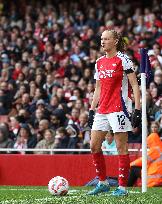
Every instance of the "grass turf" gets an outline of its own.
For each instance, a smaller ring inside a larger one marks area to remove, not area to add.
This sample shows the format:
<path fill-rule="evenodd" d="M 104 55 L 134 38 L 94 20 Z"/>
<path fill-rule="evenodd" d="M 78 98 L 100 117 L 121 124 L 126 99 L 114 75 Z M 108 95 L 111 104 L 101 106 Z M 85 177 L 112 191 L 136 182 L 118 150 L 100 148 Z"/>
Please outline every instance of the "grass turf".
<path fill-rule="evenodd" d="M 159 187 L 155 188 L 149 188 L 147 193 L 141 193 L 141 189 L 137 188 L 129 188 L 129 195 L 126 197 L 118 197 L 118 198 L 110 196 L 110 193 L 101 194 L 98 196 L 87 196 L 86 194 L 89 189 L 90 188 L 80 187 L 71 188 L 66 196 L 59 197 L 50 195 L 47 189 L 47 187 L 42 187 L 16 186 L 0 186 L 0 204 L 162 204 L 162 188 Z"/>

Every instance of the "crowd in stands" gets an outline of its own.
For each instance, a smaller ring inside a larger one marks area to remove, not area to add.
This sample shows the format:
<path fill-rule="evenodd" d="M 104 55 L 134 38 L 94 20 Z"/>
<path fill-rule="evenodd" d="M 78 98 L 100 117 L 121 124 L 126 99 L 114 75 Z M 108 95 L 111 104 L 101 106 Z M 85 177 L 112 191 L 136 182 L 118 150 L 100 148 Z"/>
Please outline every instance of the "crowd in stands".
<path fill-rule="evenodd" d="M 162 139 L 162 12 L 162 2 L 159 0 L 145 1 L 111 0 L 95 1 L 88 0 L 68 1 L 54 0 L 40 1 L 24 0 L 4 1 L 0 0 L 0 117 L 7 116 L 7 120 L 0 123 L 0 148 L 5 148 L 9 147 L 17 149 L 32 148 L 89 148 L 90 136 L 90 129 L 88 126 L 88 112 L 92 99 L 95 86 L 94 73 L 95 62 L 97 58 L 104 55 L 100 45 L 100 35 L 106 29 L 114 29 L 123 34 L 127 47 L 126 52 L 133 62 L 140 86 L 140 48 L 147 47 L 152 69 L 152 76 L 147 86 L 147 108 L 148 128 L 150 133 L 156 125 L 156 130 Z M 141 142 L 141 127 L 134 129 L 129 135 L 129 142 Z"/>

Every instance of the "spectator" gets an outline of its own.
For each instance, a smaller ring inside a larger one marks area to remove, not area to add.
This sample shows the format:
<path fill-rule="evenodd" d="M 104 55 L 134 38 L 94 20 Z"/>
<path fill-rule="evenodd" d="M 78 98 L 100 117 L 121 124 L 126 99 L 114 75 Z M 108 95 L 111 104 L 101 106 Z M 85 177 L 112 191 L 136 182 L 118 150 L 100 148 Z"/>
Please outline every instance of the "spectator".
<path fill-rule="evenodd" d="M 37 143 L 36 147 L 34 148 L 39 149 L 54 149 L 55 147 L 55 132 L 51 129 L 47 129 L 44 131 L 43 138 L 43 139 Z M 33 153 L 38 154 L 50 154 L 50 151 L 43 151 L 39 150 L 41 151 L 36 151 Z"/>
<path fill-rule="evenodd" d="M 29 112 L 31 112 L 30 97 L 31 96 L 27 93 L 23 93 L 21 97 L 22 98 L 20 98 L 14 103 L 21 103 L 22 104 L 22 108 Z"/>
<path fill-rule="evenodd" d="M 59 98 L 56 96 L 52 96 L 49 103 L 48 108 L 48 110 L 52 112 L 57 108 L 58 108 L 59 102 Z"/>
<path fill-rule="evenodd" d="M 72 125 L 68 125 L 66 128 L 67 132 L 69 136 L 69 140 L 67 148 L 70 149 L 74 149 L 78 148 L 78 141 L 79 141 L 78 137 L 79 131 L 78 127 L 74 124 L 70 124 Z M 70 153 L 74 153 L 76 152 L 72 152 Z"/>
<path fill-rule="evenodd" d="M 43 119 L 39 121 L 39 127 L 36 132 L 37 142 L 38 142 L 43 139 L 43 136 L 46 129 L 49 129 L 50 125 L 50 123 L 47 119 Z"/>
<path fill-rule="evenodd" d="M 66 100 L 64 96 L 64 92 L 63 88 L 58 88 L 56 94 L 57 98 L 58 96 L 59 103 L 66 103 Z"/>
<path fill-rule="evenodd" d="M 12 106 L 11 102 L 13 99 L 12 100 L 12 95 L 10 91 L 8 90 L 8 86 L 7 82 L 1 82 L 0 85 L 1 94 L 3 98 L 1 104 L 2 102 L 4 109 L 5 107 L 7 114 L 11 108 L 11 104 Z"/>
<path fill-rule="evenodd" d="M 154 116 L 155 114 L 158 110 L 158 108 L 156 104 L 154 103 L 153 98 L 152 98 L 150 93 L 148 92 L 146 92 L 146 102 L 147 100 L 146 107 L 148 119 L 148 122 L 153 121 L 154 121 Z"/>
<path fill-rule="evenodd" d="M 1 72 L 0 82 L 8 82 L 10 78 L 9 73 L 9 71 L 5 69 L 2 69 Z"/>
<path fill-rule="evenodd" d="M 160 157 L 160 156 L 162 153 L 162 143 L 158 134 L 156 133 L 152 133 L 148 136 L 147 141 L 147 145 L 149 149 L 148 154 L 147 152 L 148 157 L 147 166 L 147 176 L 148 174 L 147 185 L 149 187 L 160 186 L 162 182 L 161 174 L 162 172 L 162 161 Z M 141 177 L 142 161 L 142 157 L 141 157 L 130 163 L 131 166 L 130 173 L 128 181 L 128 186 L 133 186 L 139 177 L 140 179 Z"/>
<path fill-rule="evenodd" d="M 78 126 L 79 124 L 79 118 L 80 110 L 75 108 L 73 108 L 71 113 L 72 114 L 67 117 L 69 118 L 68 122 L 69 126 L 71 124 L 74 124 Z"/>
<path fill-rule="evenodd" d="M 61 122 L 59 116 L 56 114 L 51 114 L 50 118 L 51 128 L 52 129 L 56 131 L 61 125 Z"/>
<path fill-rule="evenodd" d="M 110 131 L 110 133 L 109 131 L 105 137 L 105 139 L 102 144 L 102 150 L 104 155 L 116 155 L 118 154 L 115 141 L 114 139 L 114 135 L 113 132 Z"/>
<path fill-rule="evenodd" d="M 37 111 L 38 109 L 42 111 L 44 115 L 44 118 L 47 118 L 48 120 L 49 116 L 49 111 L 46 107 L 46 104 L 44 100 L 43 99 L 39 99 L 36 103 L 36 107 Z"/>
<path fill-rule="evenodd" d="M 29 93 L 31 98 L 33 99 L 35 95 L 36 90 L 37 86 L 36 88 L 36 83 L 33 81 L 31 81 L 29 85 L 30 93 Z"/>
<path fill-rule="evenodd" d="M 53 80 L 53 76 L 50 74 L 48 74 L 46 78 L 46 82 L 43 86 L 43 88 L 46 92 L 48 96 L 50 96 L 52 92 Z"/>
<path fill-rule="evenodd" d="M 20 108 L 22 109 L 19 109 L 17 114 L 17 118 L 20 123 L 28 123 L 30 120 L 30 114 L 26 109 Z"/>
<path fill-rule="evenodd" d="M 162 70 L 159 69 L 155 71 L 154 76 L 154 80 L 157 85 L 158 91 L 160 95 L 162 92 Z"/>
<path fill-rule="evenodd" d="M 20 122 L 19 124 L 18 118 L 13 116 L 14 117 L 10 117 L 9 120 L 10 124 L 9 122 L 10 131 L 14 132 L 13 133 L 13 138 L 16 138 L 20 127 Z"/>
<path fill-rule="evenodd" d="M 14 96 L 15 103 L 20 102 L 22 102 L 22 99 L 21 99 L 23 95 L 23 94 L 27 93 L 27 86 L 26 86 L 23 84 L 21 84 L 17 90 Z"/>
<path fill-rule="evenodd" d="M 36 109 L 35 113 L 33 114 L 32 115 L 30 122 L 34 128 L 34 129 L 38 129 L 39 125 L 39 122 L 43 119 L 45 118 L 44 111 L 41 109 Z"/>
<path fill-rule="evenodd" d="M 158 135 L 159 129 L 159 123 L 155 121 L 153 121 L 152 123 L 151 121 L 150 132 L 151 133 L 157 133 Z"/>
<path fill-rule="evenodd" d="M 31 134 L 30 127 L 26 124 L 21 124 L 19 131 L 17 135 L 17 137 L 13 147 L 15 148 L 13 149 L 21 150 L 29 148 L 34 148 L 36 146 L 37 140 L 36 136 Z M 23 154 L 26 152 L 21 151 L 21 154 Z"/>
<path fill-rule="evenodd" d="M 3 90 L 0 90 L 0 115 L 6 115 L 7 113 L 7 111 L 5 107 L 5 95 Z"/>
<path fill-rule="evenodd" d="M 69 136 L 66 129 L 63 127 L 61 127 L 56 130 L 55 142 L 55 146 L 56 144 L 55 148 L 62 149 L 66 149 L 68 145 L 69 141 Z"/>
<path fill-rule="evenodd" d="M 79 128 L 80 132 L 79 134 L 80 144 L 80 148 L 84 148 L 82 149 L 88 148 L 86 149 L 90 148 L 90 127 L 88 125 L 88 114 L 85 112 L 84 112 L 80 114 L 79 119 Z"/>
<path fill-rule="evenodd" d="M 21 72 L 18 74 L 18 76 L 16 82 L 16 86 L 19 87 L 21 85 L 27 85 L 28 83 L 28 82 L 25 78 L 25 74 Z"/>
<path fill-rule="evenodd" d="M 53 71 L 53 66 L 52 62 L 48 61 L 46 61 L 44 67 L 47 74 L 47 75 L 52 73 Z M 47 82 L 49 79 L 47 80 L 46 78 Z"/>
<path fill-rule="evenodd" d="M 74 108 L 78 109 L 79 111 L 80 109 L 80 115 L 82 113 L 86 113 L 86 108 L 84 107 L 84 103 L 82 99 L 77 99 L 74 104 Z"/>
<path fill-rule="evenodd" d="M 12 148 L 13 146 L 13 140 L 12 140 L 9 138 L 10 134 L 9 136 L 10 132 L 9 134 L 9 128 L 8 130 L 6 126 L 1 124 L 0 127 L 0 148 Z M 1 154 L 3 153 L 1 152 L 0 152 Z"/>
<path fill-rule="evenodd" d="M 159 98 L 158 89 L 156 86 L 155 89 L 154 87 L 150 93 L 151 94 L 151 98 L 152 98 L 154 103 L 156 104 L 156 102 L 157 102 Z"/>

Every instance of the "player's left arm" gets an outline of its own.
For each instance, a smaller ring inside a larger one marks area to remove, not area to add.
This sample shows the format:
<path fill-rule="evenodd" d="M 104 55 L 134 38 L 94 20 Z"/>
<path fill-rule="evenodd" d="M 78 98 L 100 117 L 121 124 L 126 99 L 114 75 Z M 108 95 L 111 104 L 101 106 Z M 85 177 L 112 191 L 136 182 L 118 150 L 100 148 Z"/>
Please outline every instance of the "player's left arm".
<path fill-rule="evenodd" d="M 140 91 L 137 80 L 135 72 L 130 72 L 132 73 L 127 74 L 128 79 L 131 85 L 133 91 L 135 102 L 135 109 L 140 110 L 141 107 L 140 102 Z"/>

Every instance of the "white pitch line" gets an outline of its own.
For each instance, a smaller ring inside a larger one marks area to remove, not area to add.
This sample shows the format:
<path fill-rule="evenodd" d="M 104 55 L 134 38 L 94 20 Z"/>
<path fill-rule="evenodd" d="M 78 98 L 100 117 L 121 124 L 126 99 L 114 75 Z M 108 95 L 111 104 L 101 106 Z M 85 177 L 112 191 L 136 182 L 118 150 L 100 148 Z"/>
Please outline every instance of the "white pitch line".
<path fill-rule="evenodd" d="M 21 189 L 17 188 L 0 188 L 0 191 L 7 191 L 5 190 L 12 191 L 29 191 L 31 190 L 34 191 L 32 190 L 37 191 L 47 191 L 48 193 L 48 189 L 42 189 L 28 188 Z M 83 190 L 85 189 L 81 190 L 83 189 L 72 189 L 68 191 L 68 194 L 71 194 L 79 192 L 88 192 L 88 190 Z M 130 193 L 135 194 L 142 193 L 139 191 L 134 191 L 130 190 L 132 191 L 127 191 Z"/>
<path fill-rule="evenodd" d="M 9 192 L 9 190 L 14 191 L 28 191 L 32 190 L 37 191 L 48 191 L 48 189 L 36 189 L 32 188 L 26 189 L 27 188 L 24 189 L 20 188 L 22 189 L 16 188 L 0 188 L 0 192 L 1 190 L 4 191 L 8 190 Z"/>
<path fill-rule="evenodd" d="M 1 201 L 0 203 L 3 204 L 13 204 L 11 203 L 18 204 L 29 204 L 30 200 L 26 199 L 22 199 L 20 200 L 9 200 Z M 38 199 L 40 198 L 33 199 L 39 203 L 37 204 L 41 204 L 42 202 L 49 201 L 53 201 L 53 197 L 46 197 L 42 198 Z M 76 190 L 75 189 L 73 190 L 69 190 L 69 191 L 67 195 L 69 194 L 76 193 L 80 191 L 81 192 L 87 192 L 87 190 L 78 190 L 80 189 Z M 137 191 L 129 191 L 129 193 L 133 194 L 137 194 L 141 192 Z M 75 198 L 76 197 L 81 196 L 79 195 L 69 195 Z M 45 189 L 33 189 L 34 190 L 36 190 L 41 191 Z M 30 187 L 30 189 L 24 189 L 26 190 L 32 190 Z M 107 194 L 107 196 L 112 196 L 109 194 Z M 5 189 L 0 189 L 3 190 L 7 190 Z M 19 190 L 17 189 L 12 189 L 15 190 Z M 19 189 L 22 190 L 23 190 L 23 189 Z"/>
<path fill-rule="evenodd" d="M 71 193 L 69 194 L 73 193 L 82 192 L 87 192 L 87 190 L 82 189 L 84 190 L 80 189 L 71 189 L 73 190 L 69 190 L 68 193 L 68 194 Z"/>
<path fill-rule="evenodd" d="M 128 191 L 128 193 L 136 194 L 141 193 L 140 191 Z"/>
<path fill-rule="evenodd" d="M 31 190 L 34 191 L 32 190 L 37 191 L 48 191 L 48 189 L 38 189 L 30 188 L 26 189 L 28 188 L 21 189 L 17 188 L 18 189 L 14 188 L 0 188 L 0 192 L 1 190 L 4 191 L 8 190 L 9 192 L 9 190 L 14 191 L 29 191 Z M 87 192 L 87 190 L 85 190 L 79 189 L 81 190 L 77 189 L 78 190 L 73 189 L 71 190 L 69 190 L 68 193 L 72 194 L 70 193 L 83 192 Z"/>
<path fill-rule="evenodd" d="M 28 204 L 30 200 L 26 199 L 22 199 L 20 200 L 9 200 L 1 201 L 0 203 L 3 204 L 12 204 L 10 203 L 19 204 Z M 46 197 L 38 199 L 40 198 L 33 199 L 36 201 L 41 204 L 42 202 L 49 201 L 53 201 L 53 196 L 49 197 Z M 79 192 L 83 191 L 81 189 L 81 191 L 79 189 L 77 190 L 69 190 L 67 195 L 70 194 L 74 193 Z M 74 197 L 78 197 L 78 195 L 70 195 L 70 196 L 76 198 Z M 42 189 L 36 189 L 39 190 L 44 190 Z M 16 190 L 18 189 L 14 189 L 12 190 Z M 83 190 L 85 192 L 87 190 Z M 2 189 L 5 190 L 7 189 Z M 30 190 L 32 189 L 27 189 Z M 57 196 L 60 197 L 62 196 Z M 21 190 L 23 190 L 22 188 Z"/>
<path fill-rule="evenodd" d="M 9 200 L 1 201 L 1 204 L 13 204 L 11 203 L 18 204 L 29 204 L 30 202 L 30 200 L 26 199 L 22 199 L 20 200 Z M 40 203 L 40 204 L 44 201 L 52 201 L 53 199 L 54 198 L 47 197 L 43 198 L 38 199 L 40 198 L 38 198 L 34 200 L 38 202 L 38 204 Z"/>

